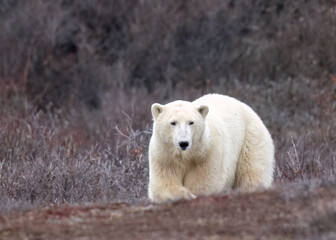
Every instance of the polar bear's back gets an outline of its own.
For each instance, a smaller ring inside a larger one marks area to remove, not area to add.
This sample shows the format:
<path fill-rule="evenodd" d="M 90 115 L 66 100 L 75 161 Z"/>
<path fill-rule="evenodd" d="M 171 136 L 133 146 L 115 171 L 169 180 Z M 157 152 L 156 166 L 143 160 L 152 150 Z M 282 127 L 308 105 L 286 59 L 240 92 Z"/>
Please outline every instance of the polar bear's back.
<path fill-rule="evenodd" d="M 218 94 L 208 94 L 194 101 L 193 104 L 198 105 L 196 106 L 203 105 L 207 105 L 209 108 L 209 113 L 208 117 L 211 119 L 215 119 L 218 118 L 228 123 L 232 121 L 236 122 L 241 128 L 248 125 L 253 122 L 253 125 L 264 127 L 264 125 L 259 117 L 249 106 L 242 102 L 232 97 L 227 96 Z"/>
<path fill-rule="evenodd" d="M 223 112 L 225 109 L 224 113 L 229 114 L 239 114 L 244 113 L 247 109 L 252 110 L 247 105 L 234 98 L 228 96 L 217 94 L 209 94 L 197 99 L 193 102 L 193 103 L 197 105 L 206 105 L 209 107 L 210 111 L 209 113 L 214 113 L 219 114 Z"/>

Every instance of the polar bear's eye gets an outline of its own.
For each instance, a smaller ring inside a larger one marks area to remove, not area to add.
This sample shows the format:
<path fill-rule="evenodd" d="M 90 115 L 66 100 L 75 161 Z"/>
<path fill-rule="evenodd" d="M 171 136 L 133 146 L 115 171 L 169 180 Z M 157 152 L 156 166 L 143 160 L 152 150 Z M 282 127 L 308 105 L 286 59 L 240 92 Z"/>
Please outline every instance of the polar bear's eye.
<path fill-rule="evenodd" d="M 194 123 L 195 122 L 191 121 L 190 120 L 189 125 L 193 125 Z"/>
<path fill-rule="evenodd" d="M 175 126 L 176 125 L 176 121 L 174 121 L 170 123 L 172 124 L 170 125 Z"/>

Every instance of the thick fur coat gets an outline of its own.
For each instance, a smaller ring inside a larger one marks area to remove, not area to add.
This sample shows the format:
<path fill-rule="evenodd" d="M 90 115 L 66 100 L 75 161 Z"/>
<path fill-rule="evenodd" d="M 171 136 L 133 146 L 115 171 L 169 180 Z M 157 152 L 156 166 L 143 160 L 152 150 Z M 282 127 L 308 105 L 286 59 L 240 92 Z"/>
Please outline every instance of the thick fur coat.
<path fill-rule="evenodd" d="M 208 94 L 192 102 L 182 101 L 175 101 L 164 105 L 152 104 L 153 126 L 153 133 L 149 147 L 149 158 L 150 178 L 148 192 L 149 198 L 154 202 L 163 202 L 169 200 L 175 200 L 183 198 L 188 199 L 194 198 L 198 195 L 206 195 L 218 193 L 225 189 L 239 188 L 244 191 L 252 191 L 257 189 L 270 187 L 273 181 L 274 163 L 274 148 L 272 139 L 267 129 L 257 114 L 245 104 L 233 98 L 217 94 Z"/>

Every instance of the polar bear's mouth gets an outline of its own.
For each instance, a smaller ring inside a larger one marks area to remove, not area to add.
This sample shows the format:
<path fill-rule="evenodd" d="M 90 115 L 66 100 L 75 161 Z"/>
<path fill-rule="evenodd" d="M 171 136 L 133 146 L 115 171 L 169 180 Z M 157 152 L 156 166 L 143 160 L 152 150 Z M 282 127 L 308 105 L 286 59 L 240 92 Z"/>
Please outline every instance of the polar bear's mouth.
<path fill-rule="evenodd" d="M 183 151 L 187 149 L 189 146 L 189 142 L 187 141 L 181 141 L 180 143 L 179 141 L 179 146 Z"/>

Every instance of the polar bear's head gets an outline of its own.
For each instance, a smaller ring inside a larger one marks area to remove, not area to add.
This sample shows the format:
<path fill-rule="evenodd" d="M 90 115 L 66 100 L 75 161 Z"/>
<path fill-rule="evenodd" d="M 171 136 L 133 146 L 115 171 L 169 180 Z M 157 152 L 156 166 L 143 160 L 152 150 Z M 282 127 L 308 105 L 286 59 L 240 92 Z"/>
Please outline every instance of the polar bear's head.
<path fill-rule="evenodd" d="M 195 106 L 193 103 L 185 101 L 176 101 L 165 105 L 161 105 L 156 103 L 152 105 L 151 110 L 154 122 L 153 134 L 160 138 L 160 140 L 167 144 L 174 146 L 178 149 L 184 151 L 191 148 L 195 142 L 200 142 L 202 138 L 204 132 L 205 126 L 205 119 L 209 111 L 208 107 L 204 105 L 199 106 Z"/>

